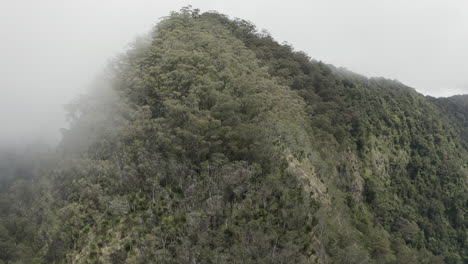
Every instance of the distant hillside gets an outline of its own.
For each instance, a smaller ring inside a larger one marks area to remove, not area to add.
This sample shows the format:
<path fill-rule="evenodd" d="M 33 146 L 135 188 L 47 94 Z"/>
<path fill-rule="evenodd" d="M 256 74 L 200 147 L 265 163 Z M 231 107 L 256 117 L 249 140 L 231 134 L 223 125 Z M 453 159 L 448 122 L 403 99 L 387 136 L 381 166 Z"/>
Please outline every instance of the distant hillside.
<path fill-rule="evenodd" d="M 287 45 L 277 43 L 271 36 L 258 32 L 252 23 L 213 12 L 200 13 L 197 9 L 184 8 L 164 19 L 145 37 L 138 39 L 128 51 L 113 62 L 106 74 L 89 95 L 79 98 L 68 106 L 71 128 L 65 131 L 61 144 L 46 162 L 29 167 L 35 172 L 19 181 L 4 176 L 9 188 L 0 189 L 0 263 L 464 263 L 468 262 L 467 218 L 468 198 L 467 95 L 444 98 L 426 97 L 401 83 L 381 78 L 367 78 L 315 60 Z"/>
<path fill-rule="evenodd" d="M 467 145 L 468 143 L 468 95 L 457 95 L 452 97 L 444 98 L 431 98 L 434 104 L 438 105 L 442 110 L 443 112 L 449 116 L 456 126 L 460 129 L 460 133 L 463 137 Z"/>

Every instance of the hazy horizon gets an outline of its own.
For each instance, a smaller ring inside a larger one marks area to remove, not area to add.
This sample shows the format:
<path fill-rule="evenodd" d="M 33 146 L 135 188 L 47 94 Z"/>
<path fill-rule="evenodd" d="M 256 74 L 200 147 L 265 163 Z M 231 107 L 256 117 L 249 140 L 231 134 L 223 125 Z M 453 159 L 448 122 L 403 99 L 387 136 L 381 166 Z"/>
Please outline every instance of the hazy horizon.
<path fill-rule="evenodd" d="M 29 143 L 39 141 L 54 144 L 60 139 L 59 128 L 66 126 L 64 106 L 79 94 L 83 93 L 97 75 L 101 73 L 109 60 L 126 50 L 127 45 L 138 36 L 146 33 L 163 17 L 184 6 L 191 5 L 204 11 L 215 10 L 230 16 L 248 20 L 257 25 L 259 30 L 266 29 L 279 42 L 286 41 L 311 57 L 371 77 L 382 77 L 398 80 L 423 94 L 437 97 L 468 93 L 468 49 L 468 2 L 460 1 L 378 1 L 363 0 L 357 1 L 248 1 L 224 2 L 204 0 L 194 1 L 150 1 L 144 0 L 128 1 L 64 1 L 56 0 L 34 1 L 21 0 L 3 3 L 0 13 L 0 31 L 3 37 L 0 46 L 1 65 L 0 86 L 0 121 L 3 126 L 0 135 L 0 146 Z"/>

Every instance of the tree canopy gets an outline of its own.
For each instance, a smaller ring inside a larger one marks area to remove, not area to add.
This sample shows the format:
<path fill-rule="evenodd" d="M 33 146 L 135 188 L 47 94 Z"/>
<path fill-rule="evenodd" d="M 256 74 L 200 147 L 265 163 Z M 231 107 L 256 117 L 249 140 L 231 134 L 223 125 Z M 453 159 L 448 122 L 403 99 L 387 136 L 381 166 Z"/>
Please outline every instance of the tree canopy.
<path fill-rule="evenodd" d="M 0 263 L 465 263 L 468 259 L 467 221 L 468 195 L 466 185 L 468 177 L 467 97 L 436 98 L 426 97 L 401 83 L 381 78 L 367 78 L 316 60 L 286 44 L 279 44 L 270 35 L 257 31 L 255 25 L 214 12 L 201 13 L 198 9 L 184 8 L 164 19 L 147 35 L 136 40 L 128 51 L 114 60 L 90 93 L 79 98 L 67 106 L 71 128 L 64 130 L 61 145 L 44 159 L 0 157 Z"/>

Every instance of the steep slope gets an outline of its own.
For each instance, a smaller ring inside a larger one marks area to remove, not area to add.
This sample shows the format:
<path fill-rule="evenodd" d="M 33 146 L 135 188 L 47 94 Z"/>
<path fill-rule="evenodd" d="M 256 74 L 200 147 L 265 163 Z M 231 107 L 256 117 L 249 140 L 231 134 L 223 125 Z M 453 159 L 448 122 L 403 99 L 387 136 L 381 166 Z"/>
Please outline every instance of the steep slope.
<path fill-rule="evenodd" d="M 257 32 L 254 25 L 213 12 L 201 13 L 185 8 L 162 20 L 149 35 L 136 41 L 128 52 L 114 61 L 92 93 L 69 105 L 70 130 L 65 131 L 55 163 L 43 168 L 42 176 L 31 176 L 22 186 L 2 191 L 0 202 L 0 262 L 61 263 L 465 263 L 468 257 L 466 209 L 468 205 L 468 151 L 466 141 L 466 97 L 439 99 L 425 97 L 399 82 L 376 78 L 369 79 L 339 68 L 312 60 L 308 56 Z M 27 217 L 35 231 L 27 230 L 28 224 L 13 222 Z M 18 196 L 18 204 L 8 204 L 9 200 Z M 21 197 L 29 197 L 25 203 Z"/>
<path fill-rule="evenodd" d="M 434 104 L 438 105 L 442 110 L 451 120 L 455 127 L 457 127 L 464 140 L 467 145 L 468 143 L 468 95 L 457 95 L 452 97 L 444 98 L 431 98 Z"/>
<path fill-rule="evenodd" d="M 222 26 L 193 18 L 188 14 L 175 14 L 160 24 L 155 32 L 116 63 L 116 78 L 111 80 L 117 97 L 103 107 L 99 99 L 95 104 L 87 98 L 73 110 L 78 117 L 62 144 L 67 147 L 67 141 L 82 144 L 88 129 L 93 137 L 82 157 L 58 172 L 53 184 L 54 200 L 64 202 L 52 210 L 58 212 L 56 225 L 61 227 L 50 235 L 51 243 L 47 245 L 46 259 L 51 262 L 60 261 L 83 263 L 90 261 L 115 262 L 123 261 L 188 263 L 197 262 L 265 262 L 280 261 L 309 262 L 312 248 L 312 216 L 318 205 L 302 187 L 298 177 L 288 170 L 288 159 L 299 159 L 307 154 L 308 140 L 303 101 L 295 92 L 274 82 L 267 72 L 259 67 L 254 54 L 247 49 Z M 102 123 L 106 115 L 112 116 L 118 111 L 116 122 Z M 96 111 L 104 113 L 102 118 L 93 116 Z"/>
<path fill-rule="evenodd" d="M 363 240 L 372 258 L 377 258 L 379 263 L 406 255 L 398 252 L 401 243 L 419 249 L 428 249 L 437 255 L 443 254 L 448 263 L 459 263 L 467 258 L 466 221 L 464 216 L 467 208 L 467 149 L 462 139 L 467 134 L 454 126 L 450 119 L 426 98 L 398 82 L 375 78 L 370 79 L 318 62 L 311 61 L 302 52 L 293 52 L 291 47 L 277 44 L 268 36 L 263 36 L 255 33 L 255 28 L 244 21 L 229 22 L 224 16 L 206 14 L 210 17 L 231 25 L 232 32 L 241 38 L 247 47 L 255 51 L 258 57 L 269 69 L 270 74 L 276 77 L 279 82 L 299 92 L 307 104 L 313 132 L 318 141 L 314 146 L 323 145 L 322 159 L 333 164 L 332 168 L 321 175 L 329 179 L 328 186 L 338 186 L 342 195 L 349 209 L 352 225 L 365 235 Z M 413 263 L 418 260 L 411 260 L 412 254 L 408 254 L 408 260 L 401 259 L 396 262 Z M 391 234 L 390 244 L 385 245 L 387 237 L 380 227 Z M 357 242 L 349 239 L 350 246 Z"/>

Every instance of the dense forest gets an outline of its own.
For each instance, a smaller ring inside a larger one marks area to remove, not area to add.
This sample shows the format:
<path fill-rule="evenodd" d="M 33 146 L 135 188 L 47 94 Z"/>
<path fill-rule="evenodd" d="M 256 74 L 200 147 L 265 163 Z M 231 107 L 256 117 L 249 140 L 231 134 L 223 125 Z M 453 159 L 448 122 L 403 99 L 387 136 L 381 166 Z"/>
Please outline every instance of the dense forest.
<path fill-rule="evenodd" d="M 214 12 L 201 13 L 198 9 L 184 8 L 162 20 L 148 35 L 138 38 L 127 52 L 116 58 L 93 86 L 91 92 L 78 98 L 67 106 L 70 129 L 63 129 L 63 138 L 57 149 L 49 150 L 35 146 L 21 151 L 1 151 L 0 156 L 0 263 L 322 263 L 468 263 L 468 95 L 439 98 L 425 96 L 397 81 L 380 78 L 368 78 L 316 60 L 286 44 L 277 43 L 266 31 L 259 32 L 252 23 Z"/>

